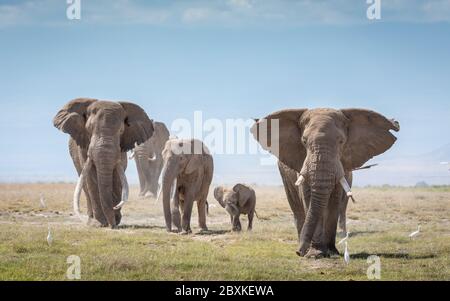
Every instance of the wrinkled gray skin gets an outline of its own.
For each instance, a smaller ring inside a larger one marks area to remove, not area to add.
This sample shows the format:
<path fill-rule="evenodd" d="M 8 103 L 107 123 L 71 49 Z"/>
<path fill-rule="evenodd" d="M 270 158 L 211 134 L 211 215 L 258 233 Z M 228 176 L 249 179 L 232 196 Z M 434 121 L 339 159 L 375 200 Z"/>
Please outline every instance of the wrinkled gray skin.
<path fill-rule="evenodd" d="M 156 197 L 158 190 L 158 180 L 163 166 L 162 151 L 169 137 L 169 131 L 163 122 L 154 122 L 154 132 L 151 138 L 144 143 L 135 147 L 133 151 L 133 155 L 139 177 L 140 189 L 139 196 L 143 196 L 148 197 L 152 196 Z"/>
<path fill-rule="evenodd" d="M 109 226 L 115 229 L 121 220 L 121 211 L 112 209 L 121 201 L 122 187 L 119 173 L 123 174 L 127 164 L 126 152 L 134 147 L 135 143 L 141 144 L 153 135 L 153 125 L 145 112 L 137 105 L 126 102 L 113 102 L 84 98 L 80 98 L 71 101 L 58 112 L 53 121 L 55 127 L 71 136 L 69 143 L 69 151 L 79 176 L 88 159 L 93 163 L 82 186 L 87 199 L 88 217 L 88 224 L 96 224 L 95 219 L 100 226 Z"/>
<path fill-rule="evenodd" d="M 351 170 L 360 167 L 371 158 L 384 152 L 390 148 L 396 140 L 395 136 L 391 134 L 390 130 L 399 131 L 399 125 L 397 121 L 387 119 L 383 116 L 375 112 L 362 109 L 345 109 L 341 110 L 327 109 L 291 109 L 275 112 L 256 122 L 251 131 L 262 147 L 278 157 L 280 173 L 282 177 L 289 203 L 294 215 L 298 232 L 300 245 L 297 254 L 301 256 L 312 257 L 319 257 L 338 254 L 335 244 L 336 233 L 339 211 L 345 211 L 346 203 L 345 193 L 339 181 L 345 177 L 347 182 L 351 182 Z M 278 120 L 279 132 L 272 133 L 272 124 L 276 126 Z M 299 175 L 303 176 L 303 181 L 296 187 L 295 180 L 300 179 Z M 263 134 L 267 128 L 267 138 Z"/>
<path fill-rule="evenodd" d="M 241 231 L 242 227 L 239 218 L 241 214 L 248 215 L 248 231 L 252 230 L 253 218 L 255 214 L 256 199 L 256 195 L 254 190 L 250 187 L 246 185 L 240 184 L 236 184 L 232 189 L 228 189 L 221 186 L 215 188 L 214 192 L 214 196 L 221 206 L 226 209 L 230 216 L 233 231 Z"/>
<path fill-rule="evenodd" d="M 305 218 L 305 213 L 302 200 L 300 198 L 298 188 L 295 184 L 297 180 L 297 172 L 293 169 L 290 168 L 282 162 L 278 160 L 278 166 L 287 198 L 292 211 L 294 214 L 294 222 L 297 229 L 298 237 L 300 241 L 300 235 L 303 225 Z M 347 232 L 346 223 L 346 212 L 349 198 L 346 194 L 342 194 L 342 198 L 339 202 L 339 215 L 338 219 L 339 227 L 342 231 L 344 235 L 344 237 Z M 352 171 L 346 177 L 350 186 L 352 185 Z"/>
<path fill-rule="evenodd" d="M 158 195 L 158 200 L 162 193 L 163 207 L 167 231 L 172 232 L 172 221 L 178 232 L 185 234 L 191 233 L 190 220 L 194 201 L 197 201 L 197 205 L 199 222 L 199 227 L 204 231 L 208 230 L 206 223 L 206 211 L 208 191 L 213 177 L 213 159 L 208 149 L 201 141 L 194 139 L 170 139 L 166 143 L 163 153 L 164 166 L 160 178 L 162 183 Z M 173 189 L 172 205 L 170 204 Z"/>

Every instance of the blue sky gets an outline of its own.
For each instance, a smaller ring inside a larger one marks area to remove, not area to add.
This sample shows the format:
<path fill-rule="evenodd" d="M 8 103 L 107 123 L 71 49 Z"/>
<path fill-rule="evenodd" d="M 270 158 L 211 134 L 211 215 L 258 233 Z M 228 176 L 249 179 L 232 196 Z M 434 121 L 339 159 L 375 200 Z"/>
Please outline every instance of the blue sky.
<path fill-rule="evenodd" d="M 260 117 L 278 109 L 292 107 L 356 107 L 369 108 L 400 121 L 402 130 L 397 134 L 398 142 L 378 161 L 403 159 L 430 152 L 450 143 L 450 0 L 422 1 L 382 0 L 382 20 L 370 21 L 366 18 L 367 1 L 273 1 L 269 0 L 199 1 L 81 1 L 82 13 L 80 21 L 68 21 L 65 1 L 4 1 L 0 3 L 0 99 L 3 115 L 0 121 L 0 181 L 37 181 L 72 180 L 76 177 L 67 150 L 68 136 L 53 128 L 51 120 L 61 106 L 73 98 L 82 96 L 115 100 L 130 100 L 141 105 L 152 118 L 170 124 L 177 118 L 192 119 L 194 110 L 202 110 L 205 118 L 243 118 Z M 232 182 L 238 179 L 247 182 L 280 183 L 276 167 L 258 167 L 259 157 L 255 155 L 223 155 L 216 158 L 216 181 Z M 362 174 L 361 184 L 380 183 L 373 174 Z M 441 173 L 440 181 L 447 181 L 445 168 L 437 164 L 434 172 Z M 135 170 L 132 163 L 128 172 L 131 183 L 136 181 Z M 411 184 L 410 179 L 397 184 Z"/>

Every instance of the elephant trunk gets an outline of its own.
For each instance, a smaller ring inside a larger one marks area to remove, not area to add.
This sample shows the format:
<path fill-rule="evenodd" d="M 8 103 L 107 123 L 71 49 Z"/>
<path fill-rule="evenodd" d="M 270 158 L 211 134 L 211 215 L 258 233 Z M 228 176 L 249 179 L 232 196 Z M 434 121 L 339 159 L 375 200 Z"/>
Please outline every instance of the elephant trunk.
<path fill-rule="evenodd" d="M 317 227 L 320 227 L 319 223 L 322 219 L 323 214 L 329 200 L 329 198 L 336 184 L 336 178 L 339 173 L 334 156 L 325 148 L 316 148 L 315 151 L 308 155 L 305 161 L 305 167 L 302 171 L 297 182 L 302 185 L 308 185 L 310 190 L 309 207 L 305 219 L 300 238 L 300 246 L 299 255 L 304 255 L 309 248 L 314 237 Z"/>
<path fill-rule="evenodd" d="M 162 193 L 163 203 L 163 208 L 167 231 L 171 232 L 171 224 L 172 226 L 171 215 L 170 200 L 173 194 L 173 192 L 176 187 L 173 187 L 176 182 L 177 172 L 177 165 L 175 161 L 170 159 L 164 163 L 163 169 L 160 178 L 161 180 L 160 191 L 158 194 L 158 200 Z"/>
<path fill-rule="evenodd" d="M 216 198 L 218 202 L 221 206 L 223 208 L 227 207 L 226 206 L 225 201 L 224 203 L 223 198 Z"/>
<path fill-rule="evenodd" d="M 126 189 L 121 194 L 127 194 L 125 182 L 126 182 L 123 167 L 121 167 L 121 154 L 120 149 L 116 147 L 115 139 L 110 137 L 100 137 L 91 148 L 89 152 L 91 155 L 97 171 L 97 178 L 99 194 L 100 205 L 110 227 L 115 228 L 117 224 L 113 207 L 114 207 L 113 186 L 113 180 L 114 170 L 118 168 L 119 177 L 123 177 L 122 182 L 122 187 Z"/>
<path fill-rule="evenodd" d="M 228 213 L 232 216 L 235 216 L 239 214 L 239 210 L 238 207 L 234 204 L 229 203 L 224 206 L 224 207 Z"/>

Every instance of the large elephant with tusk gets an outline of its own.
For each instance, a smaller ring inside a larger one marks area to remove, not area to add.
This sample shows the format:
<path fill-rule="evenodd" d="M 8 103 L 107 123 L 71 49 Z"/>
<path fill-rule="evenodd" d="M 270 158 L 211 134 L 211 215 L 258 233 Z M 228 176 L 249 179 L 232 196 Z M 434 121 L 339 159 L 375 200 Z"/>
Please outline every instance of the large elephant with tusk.
<path fill-rule="evenodd" d="M 75 213 L 83 220 L 79 207 L 81 191 L 84 190 L 87 200 L 88 223 L 93 225 L 94 219 L 102 226 L 117 227 L 121 220 L 121 209 L 128 197 L 128 186 L 125 171 L 127 164 L 126 152 L 132 149 L 136 143 L 141 144 L 151 137 L 154 130 L 152 122 L 142 108 L 129 102 L 119 102 L 101 101 L 96 99 L 80 98 L 71 101 L 58 112 L 53 121 L 55 127 L 71 136 L 69 143 L 69 151 L 79 176 L 74 194 L 73 203 Z"/>
<path fill-rule="evenodd" d="M 339 212 L 342 208 L 342 202 L 353 197 L 351 190 L 351 174 L 352 170 L 361 166 L 371 158 L 388 150 L 397 139 L 389 130 L 399 131 L 400 127 L 397 121 L 388 119 L 376 112 L 362 109 L 344 109 L 340 110 L 330 109 L 289 109 L 273 113 L 259 120 L 252 126 L 251 131 L 253 135 L 263 148 L 279 158 L 279 168 L 288 199 L 295 218 L 300 244 L 297 254 L 301 256 L 312 257 L 319 257 L 338 254 L 335 244 L 337 225 Z"/>
<path fill-rule="evenodd" d="M 140 189 L 139 196 L 144 197 L 148 197 L 152 196 L 156 197 L 158 189 L 158 180 L 163 166 L 162 151 L 170 135 L 169 131 L 164 123 L 160 122 L 154 122 L 154 132 L 151 138 L 144 143 L 135 147 L 129 159 L 134 159 L 136 166 L 139 178 Z"/>

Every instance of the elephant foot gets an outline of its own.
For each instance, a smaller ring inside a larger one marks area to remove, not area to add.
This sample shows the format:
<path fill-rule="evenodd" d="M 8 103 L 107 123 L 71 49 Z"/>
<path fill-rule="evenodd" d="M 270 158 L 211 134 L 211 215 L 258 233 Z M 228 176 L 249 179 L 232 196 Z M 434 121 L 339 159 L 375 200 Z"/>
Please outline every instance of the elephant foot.
<path fill-rule="evenodd" d="M 188 229 L 190 230 L 183 230 L 181 233 L 181 235 L 187 235 L 192 234 L 192 230 Z"/>
<path fill-rule="evenodd" d="M 307 258 L 312 258 L 317 259 L 321 258 L 328 257 L 328 255 L 325 251 L 311 247 L 308 251 L 304 257 Z"/>
<path fill-rule="evenodd" d="M 339 256 L 340 254 L 336 247 L 333 245 L 331 246 L 329 246 L 327 252 L 329 256 L 333 256 L 337 255 Z"/>
<path fill-rule="evenodd" d="M 296 251 L 296 254 L 301 257 L 305 256 L 307 253 L 309 249 L 309 246 L 305 244 L 302 244 L 299 249 L 299 250 Z"/>
<path fill-rule="evenodd" d="M 172 231 L 170 232 L 177 233 L 181 233 L 182 232 L 182 228 L 176 228 L 178 229 Z"/>

